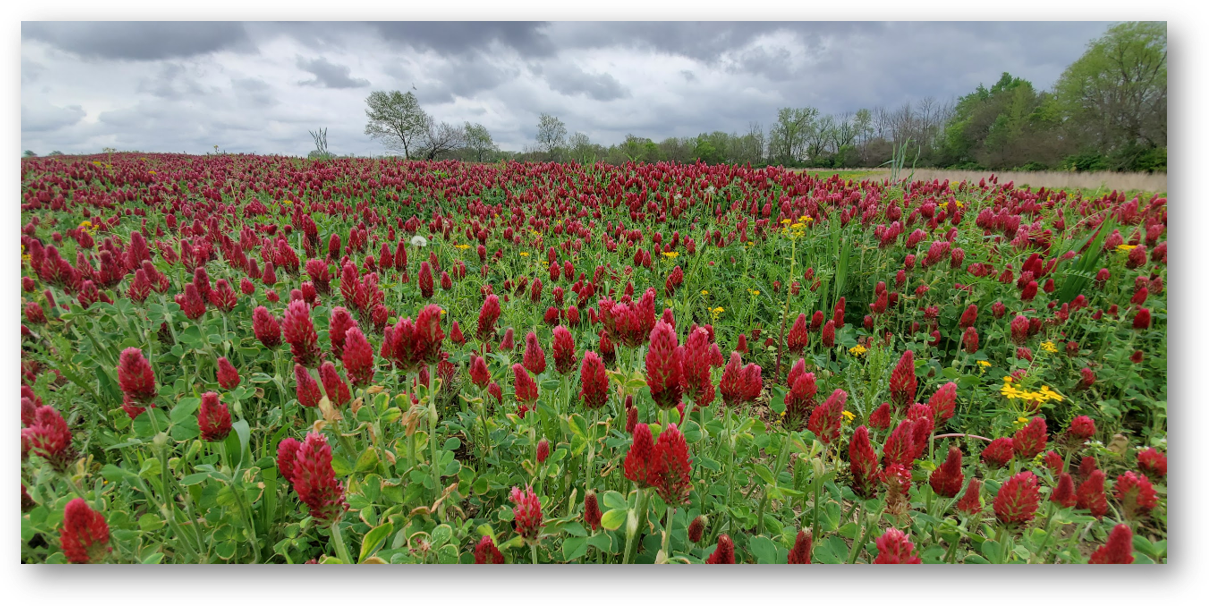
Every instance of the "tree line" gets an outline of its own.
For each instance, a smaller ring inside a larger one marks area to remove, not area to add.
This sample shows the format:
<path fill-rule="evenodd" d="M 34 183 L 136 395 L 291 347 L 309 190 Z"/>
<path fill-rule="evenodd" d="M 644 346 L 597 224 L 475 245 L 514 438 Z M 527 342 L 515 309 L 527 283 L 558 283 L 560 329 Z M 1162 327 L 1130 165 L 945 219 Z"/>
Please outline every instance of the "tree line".
<path fill-rule="evenodd" d="M 1051 91 L 1039 90 L 1029 81 L 1004 73 L 998 82 L 946 103 L 930 97 L 892 109 L 878 107 L 825 115 L 814 107 L 781 108 L 768 128 L 754 121 L 742 132 L 715 131 L 691 137 L 670 137 L 657 141 L 629 133 L 622 142 L 607 146 L 593 142 L 582 132 L 570 133 L 565 123 L 554 115 L 540 114 L 534 143 L 519 152 L 500 150 L 482 124 L 455 125 L 434 120 L 420 106 L 414 93 L 376 91 L 367 100 L 367 134 L 408 158 L 454 158 L 478 162 L 503 160 L 596 162 L 659 161 L 745 164 L 821 168 L 877 167 L 886 164 L 898 151 L 914 166 L 977 169 L 1166 171 L 1167 123 L 1166 98 L 1167 44 L 1165 23 L 1131 22 L 1112 26 L 1103 36 L 1090 42 L 1085 53 L 1064 71 Z"/>

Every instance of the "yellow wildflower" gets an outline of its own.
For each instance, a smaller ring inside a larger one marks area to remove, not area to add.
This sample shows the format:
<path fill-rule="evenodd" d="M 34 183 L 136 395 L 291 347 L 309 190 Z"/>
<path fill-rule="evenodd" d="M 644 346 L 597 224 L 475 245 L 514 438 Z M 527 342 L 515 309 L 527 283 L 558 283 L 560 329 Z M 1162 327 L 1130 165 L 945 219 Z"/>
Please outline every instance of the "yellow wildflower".
<path fill-rule="evenodd" d="M 788 219 L 783 219 L 779 222 L 782 224 L 789 224 L 793 222 L 792 220 L 787 218 Z"/>
<path fill-rule="evenodd" d="M 707 290 L 702 290 L 701 293 L 701 295 L 708 295 L 709 293 L 709 291 Z"/>
<path fill-rule="evenodd" d="M 867 352 L 867 349 L 863 346 L 858 344 L 847 351 L 851 354 L 858 357 L 863 354 Z"/>
<path fill-rule="evenodd" d="M 748 291 L 751 296 L 757 296 L 761 295 L 759 290 L 755 290 L 749 289 Z"/>
<path fill-rule="evenodd" d="M 844 422 L 850 424 L 855 418 L 855 414 L 847 410 L 843 410 L 842 414 L 844 418 Z"/>
<path fill-rule="evenodd" d="M 1041 344 L 1041 349 L 1048 353 L 1056 353 L 1058 350 L 1055 344 L 1051 341 L 1046 341 Z"/>
<path fill-rule="evenodd" d="M 1135 248 L 1137 245 L 1121 244 L 1116 247 L 1116 250 L 1123 252 L 1128 252 Z"/>
<path fill-rule="evenodd" d="M 667 252 L 663 252 L 662 254 L 665 258 L 672 259 L 678 257 L 679 253 L 675 251 L 671 251 Z"/>
<path fill-rule="evenodd" d="M 523 251 L 518 254 L 523 257 L 528 257 L 530 253 L 526 252 Z"/>
<path fill-rule="evenodd" d="M 992 364 L 988 361 L 984 360 L 980 360 L 976 362 L 979 366 L 986 367 L 990 367 L 991 365 Z"/>
<path fill-rule="evenodd" d="M 469 248 L 469 245 L 465 244 L 459 244 L 455 245 L 455 248 L 459 250 L 465 250 Z"/>

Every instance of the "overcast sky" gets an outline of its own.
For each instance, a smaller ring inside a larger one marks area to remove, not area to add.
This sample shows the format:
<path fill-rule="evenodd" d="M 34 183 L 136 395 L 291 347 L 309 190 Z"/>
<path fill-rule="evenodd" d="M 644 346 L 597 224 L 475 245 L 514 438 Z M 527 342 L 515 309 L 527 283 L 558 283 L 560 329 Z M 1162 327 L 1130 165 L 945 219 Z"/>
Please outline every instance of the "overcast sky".
<path fill-rule="evenodd" d="M 570 132 L 585 132 L 596 143 L 618 143 L 629 133 L 654 139 L 713 131 L 745 131 L 752 120 L 770 126 L 779 107 L 815 106 L 826 114 L 880 106 L 892 108 L 930 96 L 946 102 L 995 81 L 1004 70 L 1047 89 L 1109 24 L 1105 22 L 771 22 L 477 23 L 23 22 L 21 46 L 21 149 L 92 153 L 108 146 L 123 150 L 202 153 L 218 145 L 226 151 L 303 155 L 314 147 L 307 130 L 327 126 L 329 147 L 336 154 L 380 155 L 385 148 L 364 134 L 366 97 L 374 90 L 413 90 L 425 110 L 439 121 L 483 123 L 503 149 L 518 150 L 533 143 L 540 112 L 561 117 Z"/>

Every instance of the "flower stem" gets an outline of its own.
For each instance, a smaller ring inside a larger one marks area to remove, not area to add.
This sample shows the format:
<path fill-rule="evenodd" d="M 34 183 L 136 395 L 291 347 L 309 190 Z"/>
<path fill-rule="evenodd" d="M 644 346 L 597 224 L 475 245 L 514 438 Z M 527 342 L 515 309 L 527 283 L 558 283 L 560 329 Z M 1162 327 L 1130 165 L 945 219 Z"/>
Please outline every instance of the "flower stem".
<path fill-rule="evenodd" d="M 1045 535 L 1042 543 L 1033 555 L 1041 555 L 1041 562 L 1045 563 L 1045 553 L 1051 536 L 1053 532 L 1051 527 L 1057 512 L 1058 506 L 1054 503 L 1050 503 L 1049 511 L 1044 525 Z"/>
<path fill-rule="evenodd" d="M 345 543 L 338 518 L 331 526 L 331 533 L 335 543 L 337 554 L 343 564 L 352 564 L 356 563 L 352 558 Z"/>
<path fill-rule="evenodd" d="M 637 542 L 637 538 L 646 519 L 648 500 L 647 490 L 643 489 L 638 489 L 635 509 L 630 511 L 635 516 L 627 522 L 627 538 L 623 564 L 627 564 L 631 563 L 636 552 Z"/>
<path fill-rule="evenodd" d="M 667 508 L 667 517 L 664 530 L 664 534 L 661 548 L 665 558 L 665 561 L 671 557 L 669 549 L 670 545 L 670 538 L 672 531 L 674 520 L 673 515 L 674 517 L 675 508 L 669 505 Z"/>

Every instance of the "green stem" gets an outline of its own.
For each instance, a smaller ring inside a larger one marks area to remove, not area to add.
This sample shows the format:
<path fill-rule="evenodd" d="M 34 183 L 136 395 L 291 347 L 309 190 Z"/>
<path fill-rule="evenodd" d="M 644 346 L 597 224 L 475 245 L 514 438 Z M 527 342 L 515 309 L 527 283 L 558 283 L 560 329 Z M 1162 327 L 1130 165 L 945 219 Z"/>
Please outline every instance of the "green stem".
<path fill-rule="evenodd" d="M 408 453 L 408 459 L 409 469 L 413 469 L 417 466 L 416 443 L 414 433 L 407 435 Z"/>
<path fill-rule="evenodd" d="M 865 501 L 862 499 L 860 503 L 860 511 L 857 519 L 861 521 L 861 533 L 854 542 L 851 549 L 847 563 L 854 564 L 859 554 L 863 551 L 863 547 L 869 533 L 870 524 L 865 518 Z"/>
<path fill-rule="evenodd" d="M 636 552 L 637 542 L 636 540 L 641 531 L 642 526 L 646 520 L 647 507 L 649 498 L 645 489 L 638 489 L 636 507 L 631 512 L 635 517 L 627 521 L 627 531 L 626 548 L 623 561 L 623 565 L 631 563 Z"/>
<path fill-rule="evenodd" d="M 726 430 L 728 445 L 727 481 L 728 493 L 726 506 L 728 511 L 728 519 L 731 532 L 735 532 L 734 527 L 734 516 L 730 509 L 733 501 L 734 485 L 734 452 L 736 444 L 733 433 L 733 427 L 732 412 L 729 407 L 725 410 Z"/>
<path fill-rule="evenodd" d="M 345 543 L 338 518 L 331 526 L 331 535 L 334 540 L 338 558 L 345 564 L 352 564 L 356 563 L 352 558 Z"/>
<path fill-rule="evenodd" d="M 1045 536 L 1042 543 L 1033 555 L 1041 555 L 1041 562 L 1045 563 L 1045 554 L 1048 543 L 1052 534 L 1052 529 L 1051 527 L 1057 512 L 1057 505 L 1051 502 L 1049 509 L 1045 524 L 1044 523 Z"/>
<path fill-rule="evenodd" d="M 175 519 L 175 513 L 169 508 L 169 504 L 175 505 L 175 496 L 176 488 L 175 477 L 171 474 L 168 464 L 166 454 L 161 446 L 153 443 L 153 450 L 161 465 L 161 489 L 164 494 L 161 505 L 162 511 L 170 526 L 177 535 L 190 553 L 191 557 L 198 558 L 199 563 L 203 563 L 199 557 L 202 550 L 202 543 L 194 525 L 195 536 L 198 540 L 197 549 L 193 547 Z M 158 436 L 160 432 L 157 419 L 152 408 L 148 408 L 147 413 L 154 432 Z M 186 513 L 192 520 L 191 508 L 186 500 Z"/>
<path fill-rule="evenodd" d="M 536 565 L 539 563 L 538 558 L 538 554 L 536 541 L 530 544 L 530 548 L 532 564 Z"/>
<path fill-rule="evenodd" d="M 430 463 L 432 480 L 436 494 L 435 498 L 439 498 L 442 491 L 441 480 L 441 471 L 439 467 L 439 454 L 437 440 L 437 426 L 438 422 L 436 397 L 439 389 L 439 380 L 437 376 L 437 365 L 430 365 L 430 383 L 433 387 L 430 397 L 429 424 Z M 442 503 L 437 513 L 438 519 L 443 519 L 444 503 Z"/>
<path fill-rule="evenodd" d="M 812 516 L 812 532 L 814 537 L 820 537 L 819 528 L 819 515 L 821 500 L 821 496 L 823 481 L 823 476 L 820 475 L 814 479 L 813 511 Z"/>
<path fill-rule="evenodd" d="M 61 475 L 64 480 L 69 486 L 74 494 L 78 497 L 86 501 L 90 500 L 84 495 L 84 494 L 79 486 L 78 487 L 74 481 L 73 482 L 67 473 L 63 472 Z"/>
<path fill-rule="evenodd" d="M 1004 543 L 1004 539 L 1006 532 L 1006 525 L 1000 525 L 997 531 L 995 542 L 999 544 L 1000 548 L 999 553 L 999 560 L 996 564 L 1003 564 L 1005 561 L 1005 556 L 1003 547 Z"/>
<path fill-rule="evenodd" d="M 667 515 L 661 549 L 665 557 L 665 561 L 671 557 L 669 549 L 670 545 L 670 539 L 672 532 L 674 520 L 673 515 L 674 517 L 675 508 L 671 506 L 667 506 Z"/>
<path fill-rule="evenodd" d="M 946 552 L 944 559 L 945 563 L 953 563 L 956 553 L 958 547 L 961 541 L 961 536 L 959 535 L 955 540 L 950 543 L 949 547 Z"/>
<path fill-rule="evenodd" d="M 764 493 L 762 497 L 758 508 L 757 523 L 757 528 L 756 535 L 762 534 L 764 519 L 764 514 L 767 503 L 769 499 L 769 494 L 767 490 L 763 490 Z"/>
<path fill-rule="evenodd" d="M 235 496 L 237 505 L 240 512 L 241 521 L 249 532 L 252 543 L 254 563 L 259 563 L 259 556 L 260 546 L 257 537 L 254 523 L 242 493 L 242 488 L 235 486 L 233 481 L 232 491 Z"/>

